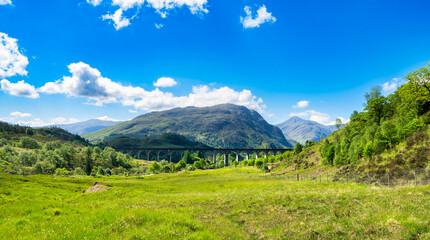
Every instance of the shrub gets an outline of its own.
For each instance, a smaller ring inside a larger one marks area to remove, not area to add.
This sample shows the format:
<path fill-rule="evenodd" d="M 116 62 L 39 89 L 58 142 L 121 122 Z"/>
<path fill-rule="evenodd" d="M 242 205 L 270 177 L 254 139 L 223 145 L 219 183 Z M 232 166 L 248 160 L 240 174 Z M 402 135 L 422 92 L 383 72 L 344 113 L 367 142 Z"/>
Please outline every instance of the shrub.
<path fill-rule="evenodd" d="M 74 169 L 73 174 L 76 175 L 82 175 L 80 176 L 86 175 L 86 174 L 81 167 L 78 167 Z"/>
<path fill-rule="evenodd" d="M 159 171 L 161 167 L 157 162 L 153 162 L 150 166 L 150 171 L 154 173 Z"/>
<path fill-rule="evenodd" d="M 248 159 L 248 166 L 254 166 L 255 162 L 255 160 L 254 159 L 250 159 L 249 161 Z"/>
<path fill-rule="evenodd" d="M 0 147 L 2 147 L 8 144 L 8 141 L 6 139 L 2 138 L 0 140 Z"/>
<path fill-rule="evenodd" d="M 257 159 L 255 162 L 255 167 L 259 168 L 263 165 L 263 161 L 261 159 Z"/>
<path fill-rule="evenodd" d="M 55 171 L 55 175 L 64 175 L 62 176 L 69 175 L 70 173 L 70 171 L 66 170 L 68 169 L 62 168 L 57 168 Z"/>
<path fill-rule="evenodd" d="M 23 148 L 33 149 L 37 149 L 41 148 L 40 144 L 35 140 L 31 138 L 27 137 L 22 137 L 20 140 L 20 147 Z"/>
<path fill-rule="evenodd" d="M 200 161 L 196 161 L 196 163 L 195 161 L 193 165 L 195 169 L 201 169 L 202 166 L 201 165 Z"/>
<path fill-rule="evenodd" d="M 190 164 L 189 163 L 186 167 L 187 172 L 188 171 L 192 171 L 196 170 L 194 166 Z"/>
<path fill-rule="evenodd" d="M 169 164 L 170 163 L 166 160 L 162 160 L 162 162 L 161 160 L 159 164 L 162 166 L 165 166 Z"/>

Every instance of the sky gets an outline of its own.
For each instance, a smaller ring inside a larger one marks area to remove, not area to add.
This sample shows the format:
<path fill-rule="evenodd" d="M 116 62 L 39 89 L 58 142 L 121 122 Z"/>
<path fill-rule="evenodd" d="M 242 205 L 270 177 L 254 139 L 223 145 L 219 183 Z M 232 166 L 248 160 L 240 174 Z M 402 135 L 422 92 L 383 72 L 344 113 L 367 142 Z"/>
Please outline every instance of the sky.
<path fill-rule="evenodd" d="M 364 94 L 375 86 L 381 86 L 384 94 L 390 94 L 404 82 L 403 78 L 408 72 L 426 65 L 430 60 L 430 2 L 426 0 L 335 0 L 327 1 L 313 0 L 299 1 L 277 0 L 63 0 L 0 0 L 0 121 L 35 126 L 70 123 L 98 118 L 108 120 L 127 120 L 148 112 L 188 106 L 209 106 L 224 103 L 243 105 L 260 113 L 269 123 L 276 124 L 295 116 L 313 120 L 325 125 L 332 124 L 338 116 L 345 122 L 354 110 L 363 111 Z"/>

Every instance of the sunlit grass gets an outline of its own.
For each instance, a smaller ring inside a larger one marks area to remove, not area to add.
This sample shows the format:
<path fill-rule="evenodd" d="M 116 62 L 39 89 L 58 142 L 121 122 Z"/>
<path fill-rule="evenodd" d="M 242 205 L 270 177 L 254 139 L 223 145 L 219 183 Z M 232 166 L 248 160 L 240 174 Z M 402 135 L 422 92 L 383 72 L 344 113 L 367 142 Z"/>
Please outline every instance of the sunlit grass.
<path fill-rule="evenodd" d="M 0 239 L 180 239 L 362 239 L 430 239 L 430 186 L 385 188 L 362 185 L 337 183 L 297 182 L 271 177 L 261 178 L 254 177 L 262 172 L 253 168 L 240 168 L 237 172 L 227 168 L 210 171 L 185 172 L 178 174 L 165 174 L 142 177 L 111 177 L 97 178 L 85 177 L 77 178 L 69 177 L 35 176 L 23 177 L 4 174 L 0 174 Z M 109 191 L 86 194 L 81 192 L 92 186 L 95 181 L 112 186 Z"/>

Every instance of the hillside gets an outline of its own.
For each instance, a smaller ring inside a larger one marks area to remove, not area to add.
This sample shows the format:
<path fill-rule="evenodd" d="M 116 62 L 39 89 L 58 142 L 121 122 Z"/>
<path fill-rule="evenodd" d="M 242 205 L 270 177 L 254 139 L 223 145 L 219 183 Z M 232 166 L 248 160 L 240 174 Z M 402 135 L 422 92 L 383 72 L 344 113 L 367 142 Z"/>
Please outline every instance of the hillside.
<path fill-rule="evenodd" d="M 297 142 L 304 143 L 309 140 L 310 141 L 320 141 L 321 136 L 325 138 L 326 137 L 336 130 L 335 126 L 326 126 L 318 123 L 314 121 L 306 120 L 302 119 L 298 117 L 293 117 L 288 120 L 284 122 L 277 125 L 276 126 L 280 128 L 287 139 L 291 139 Z"/>
<path fill-rule="evenodd" d="M 110 139 L 121 136 L 126 136 L 136 138 L 144 138 L 150 136 L 159 136 L 165 133 L 175 133 L 186 137 L 191 140 L 200 142 L 212 147 L 239 148 L 257 148 L 265 144 L 272 148 L 277 148 L 292 147 L 285 138 L 280 129 L 267 123 L 261 115 L 256 111 L 247 109 L 246 107 L 228 104 L 200 108 L 194 107 L 178 108 L 166 111 L 148 113 L 131 120 L 112 127 L 97 131 L 83 136 L 91 141 Z"/>
<path fill-rule="evenodd" d="M 122 122 L 114 121 L 107 121 L 96 119 L 93 119 L 85 121 L 76 123 L 68 124 L 64 124 L 48 126 L 49 127 L 53 127 L 53 126 L 64 129 L 65 130 L 71 133 L 81 135 L 86 134 L 100 130 L 109 127 L 110 127 L 118 124 Z"/>
<path fill-rule="evenodd" d="M 59 140 L 66 142 L 72 142 L 76 144 L 85 145 L 89 145 L 88 141 L 80 136 L 75 134 L 72 134 L 65 130 L 57 127 L 34 128 L 16 125 L 12 125 L 8 123 L 4 122 L 0 122 L 0 139 L 3 138 L 7 140 L 18 141 L 22 137 L 30 137 L 44 143 L 46 142 Z"/>
<path fill-rule="evenodd" d="M 125 136 L 103 141 L 103 145 L 104 144 L 115 149 L 138 148 L 210 148 L 206 145 L 198 142 L 191 141 L 184 137 L 180 135 L 168 133 L 165 133 L 158 137 L 136 138 L 131 138 Z"/>

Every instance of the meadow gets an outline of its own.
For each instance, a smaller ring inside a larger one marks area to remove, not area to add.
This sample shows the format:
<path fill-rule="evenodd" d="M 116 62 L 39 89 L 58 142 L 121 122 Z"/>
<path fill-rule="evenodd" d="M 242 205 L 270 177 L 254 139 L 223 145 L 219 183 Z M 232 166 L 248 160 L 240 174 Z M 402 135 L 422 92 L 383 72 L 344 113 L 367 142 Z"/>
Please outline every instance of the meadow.
<path fill-rule="evenodd" d="M 282 178 L 266 177 L 261 179 L 261 171 L 251 167 L 239 167 L 214 170 L 162 174 L 139 177 L 125 177 L 107 176 L 97 177 L 37 175 L 27 176 L 19 176 L 0 173 L 0 239 L 430 239 L 430 186 L 418 186 L 380 187 L 351 183 L 333 183 L 309 181 L 297 182 Z M 96 181 L 106 186 L 109 190 L 90 193 L 82 193 L 93 185 Z"/>

